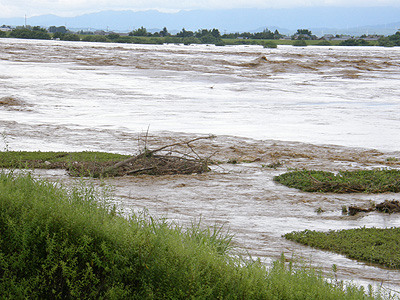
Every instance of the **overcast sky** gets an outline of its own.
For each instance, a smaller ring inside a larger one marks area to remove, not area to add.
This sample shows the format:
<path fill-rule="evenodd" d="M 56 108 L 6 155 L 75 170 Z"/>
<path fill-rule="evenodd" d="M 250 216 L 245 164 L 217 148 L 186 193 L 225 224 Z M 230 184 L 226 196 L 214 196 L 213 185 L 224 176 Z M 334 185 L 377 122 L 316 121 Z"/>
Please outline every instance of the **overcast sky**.
<path fill-rule="evenodd" d="M 39 15 L 50 14 L 66 17 L 81 15 L 87 13 L 109 10 L 132 10 L 136 11 L 140 10 L 155 9 L 164 12 L 173 12 L 181 10 L 206 9 L 261 8 L 282 8 L 312 6 L 393 6 L 400 7 L 400 0 L 0 0 L 0 17 L 4 18 L 13 17 L 30 17 Z"/>

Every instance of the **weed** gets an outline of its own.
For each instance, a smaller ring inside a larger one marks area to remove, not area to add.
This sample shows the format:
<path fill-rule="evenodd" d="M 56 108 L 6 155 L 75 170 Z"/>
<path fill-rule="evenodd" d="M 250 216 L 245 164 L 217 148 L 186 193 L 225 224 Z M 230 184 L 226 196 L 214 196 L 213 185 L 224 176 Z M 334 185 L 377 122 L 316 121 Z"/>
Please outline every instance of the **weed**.
<path fill-rule="evenodd" d="M 229 164 L 237 164 L 240 162 L 236 159 L 232 159 L 234 158 L 230 159 L 226 162 Z"/>
<path fill-rule="evenodd" d="M 394 157 L 390 157 L 385 160 L 388 162 L 397 162 L 400 160 L 398 158 Z"/>
<path fill-rule="evenodd" d="M 4 145 L 3 147 L 3 151 L 8 152 L 10 151 L 9 144 L 6 133 L 5 132 L 4 130 L 1 135 L 2 137 L 2 141 Z"/>
<path fill-rule="evenodd" d="M 262 164 L 263 169 L 264 168 L 268 168 L 277 169 L 277 168 L 282 166 L 283 165 L 280 161 L 276 161 L 266 165 Z"/>

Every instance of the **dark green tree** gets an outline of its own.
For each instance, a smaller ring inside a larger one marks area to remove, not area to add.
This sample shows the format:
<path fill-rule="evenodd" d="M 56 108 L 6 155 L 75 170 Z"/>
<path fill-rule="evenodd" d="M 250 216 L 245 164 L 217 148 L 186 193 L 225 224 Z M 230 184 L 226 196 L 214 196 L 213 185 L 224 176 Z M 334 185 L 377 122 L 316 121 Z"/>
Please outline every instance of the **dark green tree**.
<path fill-rule="evenodd" d="M 147 36 L 148 34 L 147 29 L 142 26 L 143 27 L 141 27 L 136 30 L 134 30 L 128 34 L 131 36 Z"/>
<path fill-rule="evenodd" d="M 161 37 L 165 37 L 170 35 L 166 27 L 164 27 L 162 31 L 159 32 L 159 33 Z"/>
<path fill-rule="evenodd" d="M 112 33 L 107 36 L 109 39 L 114 41 L 115 40 L 119 39 L 120 37 L 120 35 L 115 33 Z"/>
<path fill-rule="evenodd" d="M 191 31 L 186 31 L 184 27 L 180 32 L 175 35 L 178 37 L 186 38 L 189 37 L 193 37 L 194 35 L 195 34 Z"/>
<path fill-rule="evenodd" d="M 221 37 L 220 31 L 218 29 L 214 28 L 213 28 L 211 32 L 210 32 L 212 36 L 213 36 L 217 39 L 220 39 Z"/>
<path fill-rule="evenodd" d="M 298 29 L 296 33 L 298 35 L 307 35 L 312 36 L 312 32 L 310 30 L 306 29 Z"/>
<path fill-rule="evenodd" d="M 50 35 L 39 27 L 39 29 L 33 30 L 27 29 L 29 28 L 16 29 L 12 30 L 10 34 L 10 36 L 15 38 L 32 39 L 51 39 Z"/>
<path fill-rule="evenodd" d="M 80 41 L 80 39 L 79 35 L 70 33 L 67 33 L 63 35 L 61 39 L 60 37 L 61 40 L 70 41 Z"/>
<path fill-rule="evenodd" d="M 51 26 L 48 28 L 48 32 L 53 33 L 64 33 L 64 34 L 68 32 L 68 31 L 65 26 L 61 26 L 57 27 L 55 26 Z"/>

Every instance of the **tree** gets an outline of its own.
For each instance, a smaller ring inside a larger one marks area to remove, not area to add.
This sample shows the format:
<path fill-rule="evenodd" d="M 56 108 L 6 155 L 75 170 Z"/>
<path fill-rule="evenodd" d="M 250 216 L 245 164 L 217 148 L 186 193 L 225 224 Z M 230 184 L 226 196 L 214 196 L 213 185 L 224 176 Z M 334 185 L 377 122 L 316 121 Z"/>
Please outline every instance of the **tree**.
<path fill-rule="evenodd" d="M 79 35 L 70 33 L 67 33 L 62 36 L 61 40 L 70 41 L 80 41 L 80 39 Z"/>
<path fill-rule="evenodd" d="M 276 29 L 274 33 L 274 39 L 278 39 L 282 38 L 282 36 L 277 29 Z"/>
<path fill-rule="evenodd" d="M 210 32 L 212 36 L 213 36 L 217 39 L 220 39 L 221 37 L 221 35 L 218 29 L 213 28 L 211 32 Z"/>
<path fill-rule="evenodd" d="M 38 30 L 35 26 L 36 30 L 31 30 L 26 28 L 18 29 L 13 29 L 15 30 L 11 31 L 10 36 L 15 38 L 32 39 L 51 39 L 50 35 L 42 29 L 39 27 L 38 26 Z"/>
<path fill-rule="evenodd" d="M 166 27 L 164 27 L 162 31 L 159 32 L 159 33 L 161 37 L 165 37 L 170 35 Z"/>
<path fill-rule="evenodd" d="M 175 35 L 178 37 L 186 38 L 189 37 L 193 37 L 194 35 L 195 34 L 191 31 L 186 31 L 184 27 L 178 34 Z"/>
<path fill-rule="evenodd" d="M 311 31 L 307 29 L 298 29 L 296 33 L 292 36 L 292 39 L 297 40 L 315 40 L 318 38 L 314 35 L 313 35 Z"/>
<path fill-rule="evenodd" d="M 299 35 L 307 35 L 312 36 L 312 32 L 310 30 L 306 29 L 297 29 L 297 30 L 296 34 Z"/>
<path fill-rule="evenodd" d="M 200 39 L 203 44 L 215 44 L 218 40 L 218 39 L 214 37 L 210 32 L 209 34 L 202 36 Z"/>
<path fill-rule="evenodd" d="M 133 30 L 133 31 L 129 33 L 129 36 L 148 36 L 148 34 L 147 29 L 142 26 L 143 27 L 138 28 L 137 30 Z"/>
<path fill-rule="evenodd" d="M 64 34 L 68 32 L 68 31 L 65 26 L 61 26 L 57 27 L 55 26 L 51 26 L 48 28 L 48 32 L 53 33 L 64 33 Z"/>
<path fill-rule="evenodd" d="M 116 33 L 110 33 L 108 36 L 109 39 L 111 40 L 115 40 L 120 38 L 120 35 Z"/>

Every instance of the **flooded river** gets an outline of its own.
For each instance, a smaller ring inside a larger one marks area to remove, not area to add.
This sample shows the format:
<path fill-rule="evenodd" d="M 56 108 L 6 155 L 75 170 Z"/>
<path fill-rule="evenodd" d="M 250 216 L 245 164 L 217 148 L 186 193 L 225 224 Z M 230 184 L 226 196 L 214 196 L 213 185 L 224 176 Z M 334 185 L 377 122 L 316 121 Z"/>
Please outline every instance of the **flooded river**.
<path fill-rule="evenodd" d="M 321 268 L 327 275 L 336 263 L 338 278 L 365 284 L 381 285 L 385 288 L 400 291 L 400 272 L 348 259 L 343 256 L 302 246 L 281 238 L 282 234 L 296 230 L 335 230 L 366 226 L 385 227 L 400 226 L 400 216 L 371 213 L 352 216 L 342 215 L 342 206 L 354 204 L 365 206 L 387 200 L 400 200 L 400 194 L 314 194 L 301 192 L 274 183 L 273 176 L 286 172 L 290 168 L 308 168 L 334 171 L 381 167 L 400 168 L 400 117 L 400 49 L 371 47 L 311 47 L 301 48 L 282 46 L 275 49 L 266 49 L 256 46 L 229 47 L 168 45 L 133 45 L 0 39 L 0 150 L 82 151 L 87 150 L 134 154 L 142 149 L 145 132 L 149 129 L 147 144 L 151 148 L 210 134 L 216 134 L 216 139 L 198 141 L 194 145 L 198 155 L 222 162 L 206 174 L 151 177 L 145 176 L 109 179 L 105 182 L 113 187 L 116 201 L 128 212 L 146 209 L 152 214 L 185 224 L 200 220 L 203 224 L 222 226 L 230 230 L 238 247 L 268 263 L 282 253 Z M 63 171 L 39 171 L 53 180 L 70 180 Z M 227 164 L 235 159 L 240 164 Z"/>

